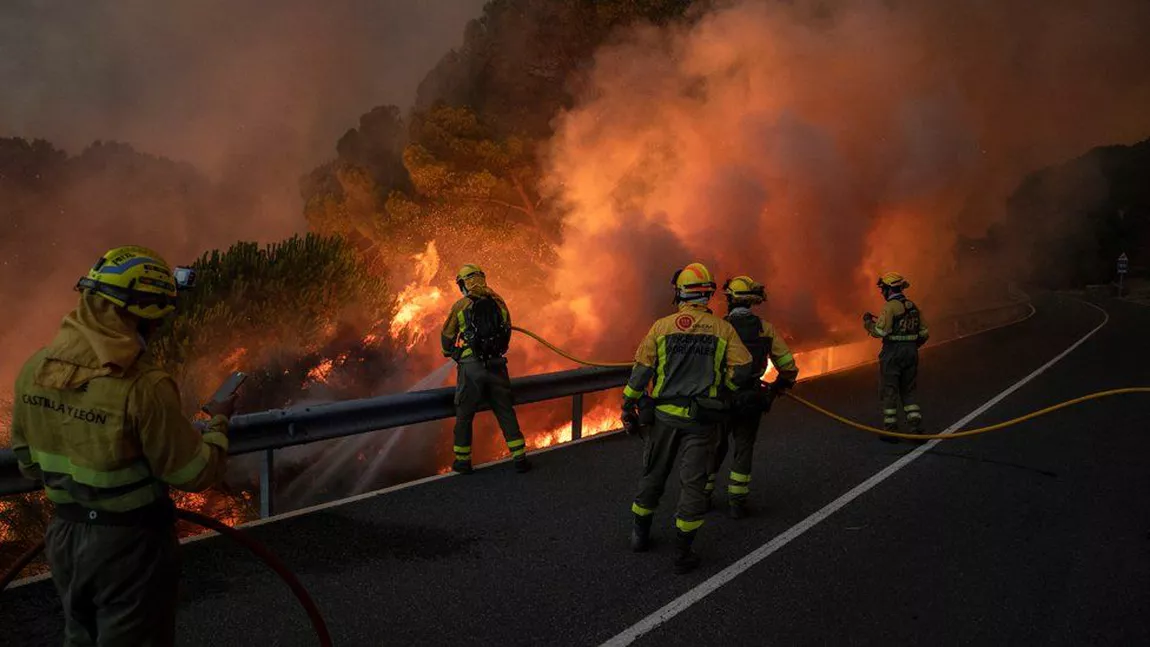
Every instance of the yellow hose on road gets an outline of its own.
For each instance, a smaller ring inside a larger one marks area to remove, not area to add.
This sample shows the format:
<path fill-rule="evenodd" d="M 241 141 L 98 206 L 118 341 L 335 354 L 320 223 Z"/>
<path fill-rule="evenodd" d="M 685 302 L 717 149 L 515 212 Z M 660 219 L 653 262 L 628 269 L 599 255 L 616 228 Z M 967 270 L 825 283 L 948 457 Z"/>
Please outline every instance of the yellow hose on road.
<path fill-rule="evenodd" d="M 785 391 L 784 395 L 821 414 L 856 429 L 874 434 L 912 440 L 948 440 L 973 436 L 1007 428 L 1074 405 L 1111 396 L 1138 393 L 1150 393 L 1150 387 L 1127 387 L 1096 392 L 1066 401 L 997 424 L 946 434 L 911 434 L 888 431 L 860 423 L 835 413 L 799 396 Z M 512 329 L 530 337 L 557 354 L 576 363 L 586 366 L 611 368 L 632 367 L 632 362 L 603 362 L 580 359 L 554 345 L 535 333 L 513 325 Z"/>

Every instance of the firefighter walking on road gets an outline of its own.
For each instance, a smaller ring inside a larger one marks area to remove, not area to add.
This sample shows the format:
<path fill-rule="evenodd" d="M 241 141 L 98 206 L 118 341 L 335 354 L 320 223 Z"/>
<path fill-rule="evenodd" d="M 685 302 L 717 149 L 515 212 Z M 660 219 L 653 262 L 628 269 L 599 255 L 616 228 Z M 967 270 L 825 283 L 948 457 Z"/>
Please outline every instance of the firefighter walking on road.
<path fill-rule="evenodd" d="M 870 313 L 864 314 L 864 327 L 871 336 L 882 340 L 882 348 L 879 357 L 884 430 L 899 431 L 899 403 L 912 433 L 924 434 L 922 411 L 917 399 L 918 348 L 929 339 L 929 331 L 923 312 L 903 293 L 911 284 L 898 272 L 890 272 L 881 276 L 877 283 L 885 301 L 884 308 L 877 317 Z M 898 438 L 879 436 L 882 441 L 897 443 Z"/>
<path fill-rule="evenodd" d="M 656 321 L 637 349 L 632 373 L 624 390 L 623 425 L 632 433 L 640 427 L 640 399 L 651 398 L 655 416 L 647 434 L 642 478 L 633 505 L 632 549 L 639 553 L 648 549 L 653 518 L 669 476 L 678 461 L 681 492 L 676 512 L 676 573 L 687 573 L 699 565 L 699 558 L 691 548 L 707 509 L 706 480 L 717 437 L 717 426 L 726 414 L 728 396 L 754 377 L 751 373 L 751 357 L 732 325 L 711 313 L 707 306 L 716 289 L 711 273 L 700 263 L 693 263 L 676 273 L 672 280 L 678 312 Z M 645 393 L 652 382 L 649 396 Z"/>
<path fill-rule="evenodd" d="M 223 479 L 227 463 L 227 426 L 235 400 L 208 405 L 211 420 L 202 436 L 185 416 L 177 386 L 171 377 L 152 363 L 145 351 L 147 337 L 175 307 L 177 281 L 168 265 L 155 253 L 142 247 L 123 247 L 107 252 L 78 284 L 79 304 L 63 321 L 51 345 L 35 353 L 22 369 L 16 383 L 12 425 L 12 447 L 25 476 L 43 482 L 47 498 L 55 504 L 55 513 L 45 535 L 46 554 L 65 614 L 65 645 L 173 645 L 180 565 L 173 504 L 167 488 L 200 492 Z"/>
<path fill-rule="evenodd" d="M 456 473 L 467 474 L 472 472 L 472 439 L 474 418 L 481 404 L 488 403 L 500 426 L 517 471 L 521 473 L 529 471 L 531 466 L 526 454 L 526 444 L 513 407 L 513 398 L 505 354 L 508 350 L 511 334 L 511 318 L 504 300 L 487 286 L 484 272 L 478 266 L 469 264 L 459 270 L 456 281 L 463 297 L 454 304 L 442 329 L 442 348 L 444 355 L 457 361 L 456 420 L 454 431 L 454 460 L 452 468 Z"/>
<path fill-rule="evenodd" d="M 729 311 L 724 320 L 730 323 L 750 353 L 753 379 L 736 394 L 731 415 L 720 429 L 718 445 L 710 467 L 706 489 L 709 498 L 714 490 L 718 472 L 727 452 L 729 444 L 733 444 L 733 454 L 727 489 L 729 514 L 732 518 L 740 519 L 747 515 L 747 501 L 750 491 L 754 444 L 761 424 L 763 413 L 769 409 L 771 401 L 776 395 L 792 387 L 798 377 L 798 370 L 791 352 L 772 324 L 756 315 L 751 308 L 766 301 L 765 287 L 748 276 L 738 276 L 726 282 L 724 289 Z M 768 358 L 778 372 L 777 380 L 768 386 L 758 379 L 766 372 Z"/>

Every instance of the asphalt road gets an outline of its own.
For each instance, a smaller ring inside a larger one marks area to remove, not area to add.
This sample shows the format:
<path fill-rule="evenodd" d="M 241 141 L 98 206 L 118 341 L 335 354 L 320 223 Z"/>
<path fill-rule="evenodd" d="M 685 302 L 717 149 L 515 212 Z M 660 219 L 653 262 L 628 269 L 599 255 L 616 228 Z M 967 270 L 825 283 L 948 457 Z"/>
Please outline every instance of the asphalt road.
<path fill-rule="evenodd" d="M 640 645 L 1150 645 L 1150 401 L 1136 394 L 1089 403 L 1006 431 L 940 443 L 770 555 L 637 639 Z M 597 645 L 619 634 L 791 528 L 914 449 L 911 444 L 888 445 L 784 401 L 770 415 L 757 445 L 752 497 L 759 514 L 738 522 L 725 518 L 722 500 L 698 538 L 704 565 L 688 577 L 671 574 L 672 546 L 664 540 L 650 553 L 636 556 L 626 550 L 629 510 L 641 457 L 641 443 L 615 434 L 535 457 L 537 469 L 524 476 L 500 465 L 258 527 L 251 531 L 293 567 L 321 606 L 339 645 Z M 1101 311 L 1068 297 L 1049 296 L 1037 299 L 1038 314 L 1024 323 L 932 348 L 923 353 L 921 392 L 928 424 L 941 431 L 1052 359 L 1104 320 Z M 183 645 L 313 645 L 315 641 L 287 588 L 238 549 L 217 538 L 188 544 L 179 632 Z M 974 420 L 972 424 L 1002 420 L 1094 390 L 1150 383 L 1150 347 L 1143 338 L 1150 325 L 1150 308 L 1108 301 L 1109 322 L 1074 352 Z M 0 644 L 59 644 L 61 616 L 50 585 L 44 582 L 0 594 Z M 849 416 L 874 423 L 878 416 L 875 368 L 866 367 L 801 384 L 800 394 Z M 677 486 L 671 486 L 656 522 L 658 538 L 670 538 Z"/>

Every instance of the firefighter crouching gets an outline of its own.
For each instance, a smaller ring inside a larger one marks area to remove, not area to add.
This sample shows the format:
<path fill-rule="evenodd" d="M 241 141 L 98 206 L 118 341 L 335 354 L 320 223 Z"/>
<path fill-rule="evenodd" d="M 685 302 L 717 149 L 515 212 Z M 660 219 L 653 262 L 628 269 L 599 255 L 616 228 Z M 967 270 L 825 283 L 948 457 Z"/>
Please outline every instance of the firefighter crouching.
<path fill-rule="evenodd" d="M 42 482 L 47 496 L 55 505 L 55 515 L 46 532 L 46 555 L 64 608 L 66 645 L 173 645 L 180 561 L 173 505 L 168 493 L 169 486 L 186 491 L 202 491 L 223 479 L 227 463 L 227 426 L 235 400 L 209 405 L 210 421 L 202 436 L 186 418 L 174 379 L 153 364 L 145 352 L 147 338 L 174 309 L 178 286 L 170 266 L 154 252 L 143 247 L 121 247 L 107 252 L 77 285 L 79 305 L 65 317 L 52 343 L 34 354 L 21 370 L 16 384 L 12 426 L 12 446 L 24 475 Z"/>
<path fill-rule="evenodd" d="M 734 448 L 727 490 L 730 517 L 737 519 L 746 517 L 753 462 L 753 448 L 764 412 L 768 410 L 774 396 L 793 386 L 798 376 L 798 370 L 791 352 L 772 324 L 753 313 L 751 308 L 766 301 L 765 287 L 747 276 L 738 276 L 726 282 L 724 286 L 728 309 L 725 320 L 730 323 L 751 355 L 752 375 L 756 378 L 734 395 L 731 415 L 720 428 L 718 445 L 710 466 L 706 488 L 708 499 L 714 490 L 718 471 L 727 453 L 729 441 L 733 441 Z M 768 385 L 757 380 L 766 372 L 768 358 L 779 372 L 776 381 Z"/>
<path fill-rule="evenodd" d="M 455 303 L 442 329 L 442 348 L 444 355 L 457 361 L 456 420 L 454 431 L 454 460 L 452 468 L 457 473 L 468 474 L 472 472 L 472 444 L 473 420 L 481 404 L 487 401 L 501 428 L 516 470 L 521 473 L 529 471 L 531 466 L 526 453 L 526 443 L 514 411 L 511 384 L 505 357 L 511 336 L 511 321 L 509 311 L 503 299 L 487 286 L 484 273 L 478 266 L 467 264 L 459 270 L 456 281 L 463 297 Z"/>
<path fill-rule="evenodd" d="M 672 278 L 678 312 L 656 321 L 636 351 L 634 369 L 624 390 L 623 425 L 631 432 L 639 427 L 639 403 L 652 380 L 650 395 L 654 405 L 654 419 L 645 440 L 644 466 L 638 493 L 633 503 L 632 549 L 638 552 L 648 549 L 653 516 L 677 457 L 682 488 L 676 512 L 676 573 L 687 573 L 699 565 L 699 558 L 691 548 L 707 509 L 706 481 L 717 435 L 716 426 L 726 413 L 727 396 L 752 379 L 751 357 L 730 324 L 710 312 L 706 305 L 717 288 L 709 271 L 701 263 L 691 263 Z"/>
<path fill-rule="evenodd" d="M 921 310 L 903 293 L 911 284 L 896 271 L 881 275 L 877 283 L 885 301 L 884 307 L 877 317 L 870 313 L 864 314 L 864 327 L 871 336 L 882 340 L 882 348 L 879 357 L 884 430 L 899 431 L 899 403 L 912 433 L 924 434 L 922 411 L 917 398 L 918 348 L 929 339 L 929 330 Z M 898 443 L 897 437 L 879 436 L 882 441 Z"/>

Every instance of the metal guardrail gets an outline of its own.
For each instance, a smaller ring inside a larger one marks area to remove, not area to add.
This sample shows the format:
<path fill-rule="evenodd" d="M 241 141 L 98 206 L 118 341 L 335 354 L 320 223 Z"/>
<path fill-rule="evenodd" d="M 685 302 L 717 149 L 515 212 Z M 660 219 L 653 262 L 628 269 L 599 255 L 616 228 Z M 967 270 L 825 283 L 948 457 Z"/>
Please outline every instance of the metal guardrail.
<path fill-rule="evenodd" d="M 275 511 L 271 495 L 274 490 L 274 453 L 277 449 L 454 417 L 454 389 L 450 387 L 362 399 L 236 415 L 229 424 L 230 455 L 262 453 L 260 472 L 261 516 L 269 516 Z M 622 387 L 630 372 L 626 368 L 584 368 L 512 379 L 516 405 L 547 401 L 570 396 L 572 400 L 572 439 L 581 438 L 584 394 Z M 0 496 L 31 492 L 38 489 L 37 484 L 20 476 L 13 451 L 0 449 Z"/>
<path fill-rule="evenodd" d="M 274 453 L 277 449 L 454 417 L 454 388 L 441 388 L 429 390 L 238 415 L 231 420 L 229 435 L 230 455 L 262 453 L 260 468 L 260 511 L 263 518 L 274 513 Z M 583 368 L 573 370 L 516 378 L 512 381 L 516 404 L 527 404 L 572 396 L 572 440 L 582 437 L 583 395 L 623 386 L 629 374 L 628 368 Z M 37 491 L 38 485 L 20 475 L 12 451 L 4 448 L 0 453 L 0 496 Z M 1028 300 L 942 318 L 946 321 L 953 319 L 956 333 L 962 320 L 1024 305 Z"/>

